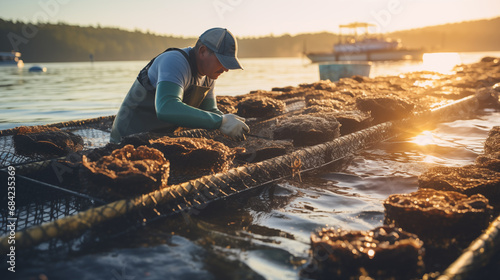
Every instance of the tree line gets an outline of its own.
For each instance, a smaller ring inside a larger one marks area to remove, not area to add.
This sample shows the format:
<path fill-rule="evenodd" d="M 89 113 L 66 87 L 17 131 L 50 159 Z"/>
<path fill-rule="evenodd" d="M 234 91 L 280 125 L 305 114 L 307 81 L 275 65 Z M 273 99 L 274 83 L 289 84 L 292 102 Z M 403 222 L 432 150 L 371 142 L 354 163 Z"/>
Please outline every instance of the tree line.
<path fill-rule="evenodd" d="M 25 62 L 55 62 L 88 61 L 91 57 L 97 61 L 136 60 L 148 60 L 169 47 L 183 47 L 193 45 L 198 38 L 161 35 L 138 31 L 129 31 L 110 27 L 78 26 L 61 23 L 28 23 L 17 21 L 11 21 L 0 19 L 0 51 L 8 51 L 15 50 L 22 53 L 22 57 Z M 500 17 L 493 19 L 449 24 L 396 32 L 386 35 L 393 38 L 399 38 L 406 47 L 415 48 L 423 48 L 429 51 L 489 51 L 500 50 L 500 37 L 496 35 L 500 27 Z M 327 52 L 332 50 L 333 44 L 339 40 L 339 35 L 327 32 L 320 33 L 273 36 L 266 36 L 254 38 L 238 38 L 239 48 L 239 57 L 293 57 L 300 56 L 307 52 Z"/>

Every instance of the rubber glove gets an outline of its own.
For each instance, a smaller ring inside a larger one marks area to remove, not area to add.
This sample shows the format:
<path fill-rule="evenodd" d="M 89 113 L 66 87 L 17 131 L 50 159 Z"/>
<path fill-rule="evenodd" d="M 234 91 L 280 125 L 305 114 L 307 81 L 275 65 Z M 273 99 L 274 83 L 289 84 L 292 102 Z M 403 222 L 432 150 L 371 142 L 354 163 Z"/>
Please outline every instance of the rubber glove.
<path fill-rule="evenodd" d="M 245 119 L 236 115 L 232 114 L 224 114 L 222 117 L 222 121 L 221 125 L 219 129 L 222 133 L 230 137 L 234 138 L 238 140 L 242 140 L 245 139 L 244 136 L 244 132 L 248 132 L 250 131 L 249 127 L 245 124 Z"/>

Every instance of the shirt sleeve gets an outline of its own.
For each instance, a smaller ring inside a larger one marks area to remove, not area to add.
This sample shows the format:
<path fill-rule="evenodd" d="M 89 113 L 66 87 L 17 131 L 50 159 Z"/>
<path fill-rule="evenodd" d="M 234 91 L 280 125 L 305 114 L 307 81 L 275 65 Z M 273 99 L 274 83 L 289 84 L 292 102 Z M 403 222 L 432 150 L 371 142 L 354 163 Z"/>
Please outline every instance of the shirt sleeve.
<path fill-rule="evenodd" d="M 214 98 L 208 98 L 206 97 L 202 102 L 199 108 L 203 110 L 218 114 L 219 115 L 223 115 L 223 113 L 218 109 L 216 99 Z"/>
<path fill-rule="evenodd" d="M 160 82 L 158 85 L 157 92 L 155 98 L 155 105 L 157 117 L 160 120 L 168 122 L 179 126 L 193 128 L 197 128 L 214 129 L 219 128 L 222 122 L 222 116 L 214 112 L 205 111 L 188 105 L 181 101 L 181 96 L 183 95 L 182 90 L 178 85 L 170 82 Z"/>
<path fill-rule="evenodd" d="M 159 82 L 171 82 L 176 84 L 180 86 L 183 90 L 187 88 L 190 81 L 191 71 L 189 63 L 183 55 L 178 51 L 171 51 L 163 53 L 156 58 L 148 71 L 148 77 L 152 85 L 156 88 Z"/>

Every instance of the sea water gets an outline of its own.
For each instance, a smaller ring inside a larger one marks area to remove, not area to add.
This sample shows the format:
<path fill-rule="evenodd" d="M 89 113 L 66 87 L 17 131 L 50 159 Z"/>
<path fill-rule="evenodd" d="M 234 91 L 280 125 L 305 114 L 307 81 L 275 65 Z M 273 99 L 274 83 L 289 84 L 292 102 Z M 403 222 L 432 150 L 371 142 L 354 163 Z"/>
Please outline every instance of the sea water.
<path fill-rule="evenodd" d="M 36 261 L 20 262 L 13 279 L 26 279 L 44 274 L 49 279 L 298 279 L 298 272 L 309 257 L 309 237 L 313 231 L 323 227 L 331 227 L 349 230 L 369 230 L 383 224 L 384 210 L 382 203 L 389 195 L 396 193 L 408 193 L 418 189 L 417 176 L 432 166 L 460 166 L 472 164 L 477 156 L 483 152 L 483 145 L 489 130 L 499 124 L 500 112 L 492 109 L 484 109 L 473 118 L 442 123 L 414 137 L 388 140 L 362 151 L 340 163 L 329 166 L 313 173 L 302 174 L 301 180 L 293 178 L 259 188 L 210 205 L 191 217 L 178 216 L 161 219 L 105 242 L 75 248 L 77 252 L 58 257 L 40 257 Z M 29 124 L 40 124 L 115 114 L 120 103 L 145 61 L 134 62 L 43 63 L 48 70 L 44 73 L 30 73 L 25 69 L 1 68 L 0 87 L 2 99 L 0 114 L 0 124 L 2 129 Z M 269 90 L 273 87 L 293 86 L 317 81 L 319 77 L 317 66 L 299 58 L 275 58 L 271 59 L 241 59 L 245 70 L 225 73 L 217 83 L 217 93 L 221 95 L 237 95 L 260 89 Z M 397 75 L 410 71 L 431 70 L 432 64 L 421 62 L 396 62 L 392 63 L 374 63 L 371 75 Z M 465 63 L 474 62 L 487 55 L 500 56 L 500 53 L 450 54 L 450 66 L 457 61 Z M 451 71 L 439 63 L 440 71 Z"/>
<path fill-rule="evenodd" d="M 27 61 L 24 68 L 8 67 L 0 67 L 0 130 L 23 125 L 43 124 L 111 115 L 115 114 L 138 73 L 148 61 L 94 62 L 48 63 L 35 64 L 47 68 L 47 72 L 29 72 L 29 68 L 36 65 Z M 216 84 L 216 95 L 242 95 L 254 90 L 270 90 L 274 87 L 296 86 L 302 83 L 312 83 L 319 80 L 318 64 L 311 64 L 304 56 L 294 58 L 256 58 L 240 59 L 245 70 L 232 70 L 221 75 Z M 483 53 L 453 53 L 425 54 L 424 61 L 376 62 L 372 64 L 370 77 L 385 75 L 398 75 L 402 73 L 423 70 L 447 72 L 456 64 L 478 62 L 483 56 L 500 56 L 500 52 L 485 52 Z"/>

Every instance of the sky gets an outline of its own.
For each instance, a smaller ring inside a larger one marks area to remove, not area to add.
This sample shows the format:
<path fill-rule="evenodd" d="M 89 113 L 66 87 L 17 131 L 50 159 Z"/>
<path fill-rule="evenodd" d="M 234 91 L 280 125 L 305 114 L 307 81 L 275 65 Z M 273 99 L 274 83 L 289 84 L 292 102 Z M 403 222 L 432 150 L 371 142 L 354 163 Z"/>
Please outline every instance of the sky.
<path fill-rule="evenodd" d="M 305 0 L 301 1 L 289 0 L 135 0 L 0 0 L 0 18 L 7 20 L 18 20 L 28 22 L 58 22 L 86 26 L 116 27 L 128 30 L 149 31 L 156 34 L 190 37 L 197 37 L 207 29 L 214 27 L 225 27 L 238 37 L 256 37 L 260 36 L 322 32 L 324 31 L 338 33 L 338 25 L 356 22 L 368 22 L 376 25 L 369 30 L 374 33 L 382 33 L 448 23 L 498 17 L 500 16 L 500 0 Z"/>

